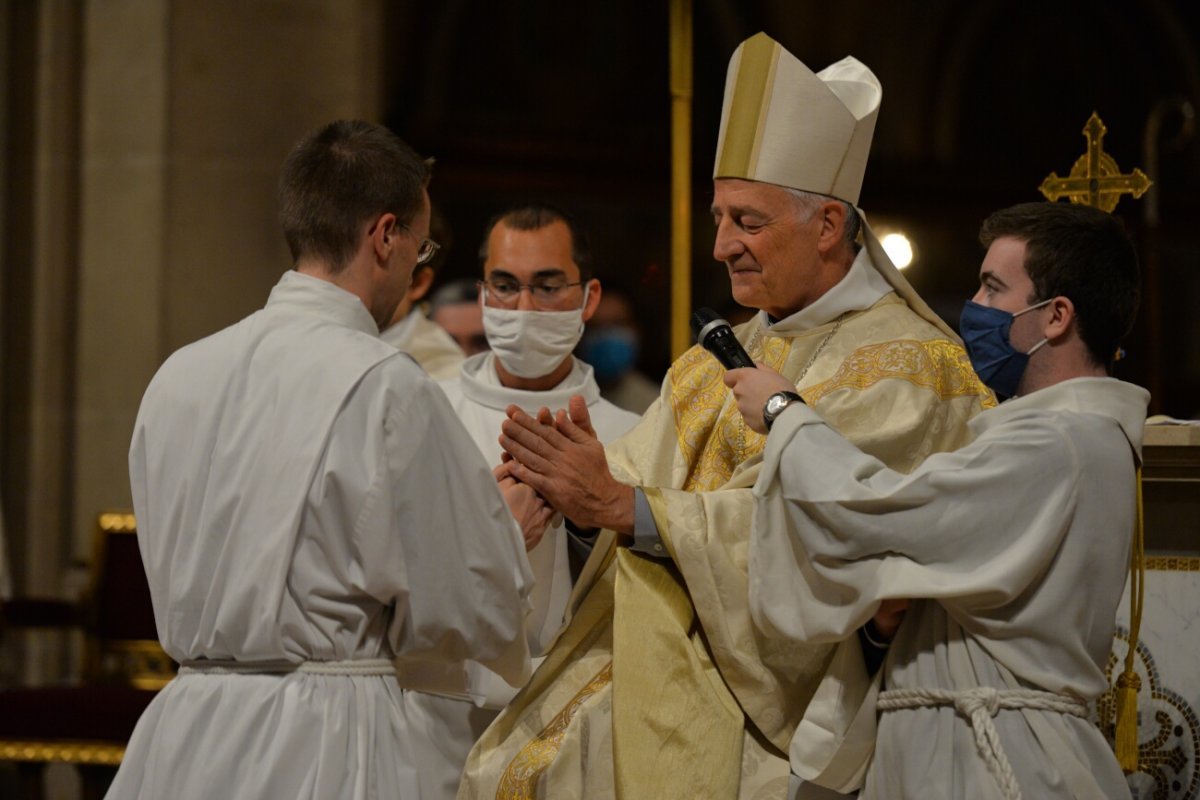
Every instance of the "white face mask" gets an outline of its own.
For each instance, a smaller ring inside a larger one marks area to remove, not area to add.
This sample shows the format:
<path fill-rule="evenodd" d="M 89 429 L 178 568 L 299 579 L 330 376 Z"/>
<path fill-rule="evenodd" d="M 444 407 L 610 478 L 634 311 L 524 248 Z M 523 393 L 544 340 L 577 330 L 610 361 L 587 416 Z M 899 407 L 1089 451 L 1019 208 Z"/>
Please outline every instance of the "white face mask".
<path fill-rule="evenodd" d="M 487 339 L 494 354 L 509 373 L 522 378 L 537 378 L 550 374 L 568 357 L 580 340 L 584 329 L 582 314 L 588 295 L 585 287 L 583 302 L 579 308 L 567 311 L 527 311 L 512 309 L 499 309 L 483 304 L 483 323 Z"/>

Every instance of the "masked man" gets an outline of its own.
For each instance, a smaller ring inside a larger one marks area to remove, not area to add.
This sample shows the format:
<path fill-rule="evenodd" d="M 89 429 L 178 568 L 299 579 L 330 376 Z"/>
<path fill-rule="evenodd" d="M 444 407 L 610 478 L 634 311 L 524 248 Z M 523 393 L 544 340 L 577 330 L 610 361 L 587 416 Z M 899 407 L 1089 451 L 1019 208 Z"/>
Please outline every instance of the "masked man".
<path fill-rule="evenodd" d="M 755 493 L 760 499 L 750 551 L 751 605 L 755 620 L 769 637 L 804 643 L 840 640 L 870 618 L 881 602 L 914 597 L 886 659 L 883 693 L 859 713 L 859 753 L 874 752 L 861 798 L 1129 798 L 1129 787 L 1104 736 L 1089 720 L 1088 704 L 1108 689 L 1107 668 L 1134 524 L 1136 475 L 1148 396 L 1145 389 L 1107 377 L 1114 352 L 1132 324 L 1139 291 L 1135 254 L 1118 221 L 1102 211 L 1080 205 L 1031 203 L 997 212 L 984 223 L 980 240 L 989 248 L 980 269 L 980 289 L 963 313 L 961 327 L 973 365 L 998 394 L 1013 398 L 971 420 L 974 441 L 957 451 L 932 455 L 908 475 L 893 471 L 834 432 L 816 410 L 796 401 L 764 420 L 763 407 L 774 392 L 792 392 L 791 381 L 768 369 L 730 371 L 727 376 L 749 427 L 769 435 Z M 803 762 L 808 743 L 798 738 L 791 752 Z M 857 778 L 835 788 L 855 789 Z"/>
<path fill-rule="evenodd" d="M 516 405 L 534 415 L 541 407 L 564 408 L 572 396 L 583 397 L 596 433 L 602 442 L 614 440 L 638 422 L 638 417 L 602 399 L 590 366 L 571 355 L 588 320 L 600 302 L 601 284 L 591 276 L 589 247 L 585 235 L 567 214 L 546 206 L 525 206 L 502 213 L 489 222 L 480 251 L 484 279 L 479 284 L 479 301 L 490 350 L 467 359 L 456 379 L 442 383 L 451 405 L 489 463 L 500 465 L 499 432 L 508 406 Z M 439 773 L 437 797 L 454 797 L 469 750 L 484 729 L 517 692 L 504 679 L 476 661 L 448 668 L 422 663 L 401 663 L 401 680 L 407 688 L 426 688 L 427 692 L 407 695 L 428 717 L 426 734 L 436 742 L 437 755 L 421 765 L 427 778 Z M 568 551 L 570 540 L 560 520 L 539 540 L 527 541 L 529 562 L 535 579 L 531 613 L 526 622 L 534 653 L 550 643 L 561 625 L 572 582 Z"/>
<path fill-rule="evenodd" d="M 865 670 L 858 642 L 799 646 L 758 636 L 750 618 L 745 554 L 754 519 L 753 492 L 765 439 L 744 424 L 715 359 L 697 346 L 673 363 L 658 399 L 637 427 L 606 451 L 586 433 L 586 410 L 575 403 L 550 426 L 513 408 L 501 443 L 517 459 L 511 474 L 534 488 L 578 527 L 603 529 L 569 606 L 570 622 L 529 684 L 483 736 L 469 760 L 460 797 L 528 796 L 545 797 L 783 797 L 789 780 L 785 754 L 808 709 L 816 715 L 803 728 L 820 746 L 809 768 L 821 773 L 849 722 L 823 714 L 834 706 L 819 689 L 837 694 L 838 680 L 820 685 L 829 668 Z M 926 306 L 888 261 L 870 229 L 862 226 L 865 247 L 856 243 L 861 221 L 856 207 L 880 98 L 880 84 L 865 66 L 850 57 L 816 74 L 761 33 L 740 45 L 730 62 L 714 176 L 715 258 L 726 266 L 735 300 L 760 312 L 735 332 L 754 359 L 774 366 L 849 438 L 896 469 L 909 470 L 931 452 L 955 448 L 966 440 L 965 422 L 990 401 L 954 335 Z"/>

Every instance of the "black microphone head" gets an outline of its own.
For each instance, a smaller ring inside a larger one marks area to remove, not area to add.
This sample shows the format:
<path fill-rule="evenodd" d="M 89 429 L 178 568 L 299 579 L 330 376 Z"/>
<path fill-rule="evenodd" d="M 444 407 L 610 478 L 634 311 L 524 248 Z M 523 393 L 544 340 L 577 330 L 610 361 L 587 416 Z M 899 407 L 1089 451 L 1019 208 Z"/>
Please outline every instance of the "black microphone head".
<path fill-rule="evenodd" d="M 711 323 L 718 322 L 723 322 L 728 325 L 717 312 L 710 308 L 706 307 L 702 307 L 695 310 L 692 315 L 690 322 L 692 331 L 695 338 L 699 343 L 705 330 Z"/>
<path fill-rule="evenodd" d="M 737 339 L 728 322 L 710 308 L 699 308 L 692 315 L 691 322 L 698 344 L 706 350 L 713 354 L 726 369 L 731 369 L 756 366 Z"/>

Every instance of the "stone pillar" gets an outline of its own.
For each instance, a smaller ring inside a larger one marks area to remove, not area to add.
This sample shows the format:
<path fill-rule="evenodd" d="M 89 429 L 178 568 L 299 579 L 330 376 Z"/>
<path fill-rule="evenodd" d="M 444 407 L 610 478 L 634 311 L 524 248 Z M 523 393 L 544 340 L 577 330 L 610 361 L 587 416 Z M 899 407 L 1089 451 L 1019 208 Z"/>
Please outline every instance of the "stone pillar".
<path fill-rule="evenodd" d="M 74 555 L 88 558 L 96 513 L 105 508 L 130 505 L 127 468 L 128 445 L 140 398 L 155 369 L 176 348 L 218 330 L 262 306 L 270 288 L 291 264 L 276 218 L 275 188 L 280 166 L 292 144 L 313 127 L 339 117 L 378 118 L 381 105 L 381 0 L 306 0 L 302 2 L 95 0 L 87 4 L 84 94 L 77 383 L 73 508 Z"/>

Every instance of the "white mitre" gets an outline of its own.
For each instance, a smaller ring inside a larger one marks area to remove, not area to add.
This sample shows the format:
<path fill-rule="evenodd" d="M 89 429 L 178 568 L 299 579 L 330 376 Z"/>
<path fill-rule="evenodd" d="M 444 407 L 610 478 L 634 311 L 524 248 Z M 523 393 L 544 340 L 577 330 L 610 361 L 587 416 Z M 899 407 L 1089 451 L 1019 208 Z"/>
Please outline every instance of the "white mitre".
<path fill-rule="evenodd" d="M 732 178 L 763 182 L 836 198 L 855 206 L 863 223 L 863 242 L 876 269 L 916 313 L 937 326 L 954 341 L 960 341 L 952 329 L 931 310 L 891 262 L 857 205 L 882 95 L 881 83 L 866 66 L 850 55 L 816 74 L 766 33 L 759 33 L 740 44 L 729 61 L 713 179 Z"/>
<path fill-rule="evenodd" d="M 725 90 L 714 178 L 740 178 L 776 184 L 834 197 L 857 205 L 882 94 L 881 84 L 866 66 L 850 56 L 816 74 L 766 34 L 760 33 L 739 45 L 730 60 Z"/>

